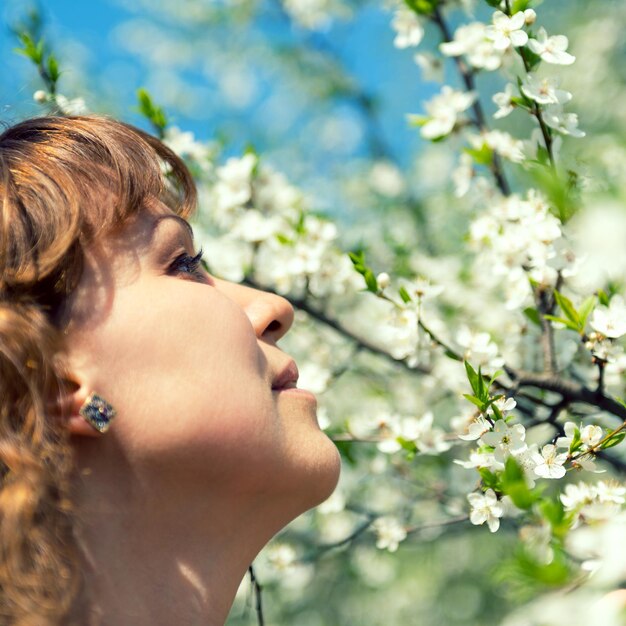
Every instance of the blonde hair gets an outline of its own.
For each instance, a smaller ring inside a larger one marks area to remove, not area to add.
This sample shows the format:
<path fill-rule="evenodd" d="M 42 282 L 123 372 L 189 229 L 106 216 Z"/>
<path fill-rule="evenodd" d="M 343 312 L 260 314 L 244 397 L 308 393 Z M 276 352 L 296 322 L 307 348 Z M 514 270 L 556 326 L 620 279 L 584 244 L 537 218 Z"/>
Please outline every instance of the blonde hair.
<path fill-rule="evenodd" d="M 0 138 L 0 624 L 27 626 L 57 625 L 66 617 L 79 590 L 80 571 L 74 530 L 75 520 L 71 499 L 72 453 L 62 421 L 50 415 L 49 407 L 57 402 L 63 390 L 64 369 L 59 357 L 63 347 L 62 323 L 64 307 L 81 276 L 85 250 L 95 238 L 117 230 L 150 201 L 157 197 L 185 219 L 194 211 L 196 196 L 195 185 L 184 163 L 160 141 L 135 127 L 101 116 L 44 117 L 27 120 L 5 130 Z"/>

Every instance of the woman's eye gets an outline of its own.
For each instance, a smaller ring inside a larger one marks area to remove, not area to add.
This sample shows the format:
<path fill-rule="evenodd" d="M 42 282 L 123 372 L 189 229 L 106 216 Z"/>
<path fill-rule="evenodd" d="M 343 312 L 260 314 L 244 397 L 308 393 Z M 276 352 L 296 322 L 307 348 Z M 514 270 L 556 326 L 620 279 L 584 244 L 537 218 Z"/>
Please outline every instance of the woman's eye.
<path fill-rule="evenodd" d="M 201 265 L 203 252 L 201 249 L 198 254 L 194 256 L 184 253 L 180 255 L 174 260 L 170 266 L 170 271 L 175 274 L 181 273 L 190 275 L 196 278 L 203 280 L 206 277 L 202 270 Z"/>

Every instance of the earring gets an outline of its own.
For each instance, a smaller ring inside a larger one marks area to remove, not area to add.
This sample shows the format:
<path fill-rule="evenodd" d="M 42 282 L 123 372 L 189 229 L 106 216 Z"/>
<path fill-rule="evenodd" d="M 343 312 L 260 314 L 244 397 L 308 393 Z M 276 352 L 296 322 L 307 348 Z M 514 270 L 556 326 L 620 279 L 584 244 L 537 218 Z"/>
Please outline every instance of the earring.
<path fill-rule="evenodd" d="M 106 432 L 110 426 L 112 420 L 116 414 L 115 408 L 100 396 L 93 392 L 85 401 L 79 411 L 80 415 L 97 430 L 102 433 Z"/>

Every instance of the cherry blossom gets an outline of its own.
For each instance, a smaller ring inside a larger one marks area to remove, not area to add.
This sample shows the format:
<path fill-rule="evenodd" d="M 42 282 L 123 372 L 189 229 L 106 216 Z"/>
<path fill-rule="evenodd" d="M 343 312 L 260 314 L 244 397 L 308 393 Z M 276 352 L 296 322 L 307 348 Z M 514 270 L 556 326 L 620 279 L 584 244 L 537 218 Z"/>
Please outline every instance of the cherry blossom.
<path fill-rule="evenodd" d="M 458 115 L 469 108 L 476 99 L 476 93 L 457 91 L 446 85 L 442 88 L 441 93 L 436 96 L 424 105 L 428 115 L 422 126 L 421 131 L 422 138 L 430 139 L 436 139 L 449 134 L 454 128 L 458 119 Z M 408 119 L 412 119 L 411 115 Z"/>
<path fill-rule="evenodd" d="M 392 27 L 396 32 L 396 36 L 394 40 L 394 46 L 399 49 L 417 46 L 421 42 L 424 35 L 424 28 L 419 18 L 414 11 L 405 6 L 401 6 L 395 13 L 392 22 Z"/>
<path fill-rule="evenodd" d="M 455 32 L 453 40 L 440 44 L 440 51 L 447 56 L 458 56 L 465 55 L 470 65 L 476 68 L 492 71 L 501 67 L 503 51 L 495 47 L 494 43 L 488 36 L 488 26 L 480 22 L 474 22 L 459 27 Z"/>
<path fill-rule="evenodd" d="M 539 78 L 536 74 L 530 73 L 523 79 L 521 87 L 521 91 L 529 98 L 540 104 L 564 104 L 568 102 L 572 99 L 572 94 L 564 90 L 558 89 L 558 83 L 557 79 L 547 77 Z"/>
<path fill-rule="evenodd" d="M 622 296 L 616 295 L 611 300 L 608 306 L 603 305 L 599 305 L 594 309 L 590 323 L 593 329 L 604 336 L 610 338 L 618 338 L 626 334 L 626 305 Z"/>
<path fill-rule="evenodd" d="M 376 519 L 372 524 L 372 528 L 376 534 L 377 538 L 376 543 L 376 547 L 380 549 L 386 549 L 391 553 L 397 551 L 399 544 L 407 537 L 407 533 L 405 527 L 396 517 L 390 516 L 384 516 Z"/>
<path fill-rule="evenodd" d="M 490 531 L 494 533 L 499 529 L 500 523 L 500 518 L 504 515 L 503 505 L 499 502 L 495 493 L 492 489 L 488 489 L 484 494 L 474 493 L 468 494 L 467 498 L 472 508 L 470 515 L 470 520 L 473 525 L 481 525 L 487 522 Z"/>
<path fill-rule="evenodd" d="M 548 63 L 562 65 L 571 65 L 575 60 L 574 56 L 566 52 L 569 42 L 567 37 L 563 35 L 548 36 L 545 28 L 541 27 L 537 33 L 536 38 L 528 40 L 528 47 L 544 61 Z"/>
<path fill-rule="evenodd" d="M 567 459 L 567 453 L 557 454 L 557 449 L 555 445 L 551 444 L 547 444 L 541 449 L 541 453 L 537 453 L 533 456 L 536 463 L 534 470 L 536 475 L 543 478 L 556 479 L 561 478 L 565 476 L 566 470 L 564 464 Z"/>
<path fill-rule="evenodd" d="M 511 47 L 517 47 L 524 46 L 528 40 L 528 36 L 526 32 L 522 30 L 525 24 L 526 17 L 523 11 L 518 12 L 510 17 L 501 11 L 496 11 L 492 16 L 493 25 L 488 27 L 487 32 L 487 36 L 493 41 L 494 49 L 503 51 Z"/>
<path fill-rule="evenodd" d="M 511 454 L 523 451 L 527 446 L 525 439 L 526 432 L 524 426 L 520 424 L 515 424 L 510 426 L 502 420 L 497 420 L 492 431 L 485 433 L 482 437 L 481 441 L 486 445 L 494 447 L 494 456 L 497 462 L 503 463 Z"/>
<path fill-rule="evenodd" d="M 498 110 L 494 113 L 493 117 L 496 119 L 500 119 L 506 117 L 513 111 L 514 107 L 512 100 L 516 89 L 512 83 L 507 83 L 504 91 L 496 93 L 492 98 L 493 102 L 498 106 Z"/>

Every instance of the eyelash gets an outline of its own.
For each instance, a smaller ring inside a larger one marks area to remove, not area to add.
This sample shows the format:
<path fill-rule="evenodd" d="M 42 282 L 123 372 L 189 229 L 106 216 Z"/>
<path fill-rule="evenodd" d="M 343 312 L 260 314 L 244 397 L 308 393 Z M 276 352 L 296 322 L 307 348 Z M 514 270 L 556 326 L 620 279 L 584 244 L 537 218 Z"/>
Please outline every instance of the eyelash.
<path fill-rule="evenodd" d="M 184 272 L 189 274 L 200 280 L 205 280 L 205 275 L 201 269 L 202 263 L 203 250 L 201 249 L 194 257 L 186 253 L 181 254 L 174 260 L 170 266 L 170 270 L 175 273 Z"/>

